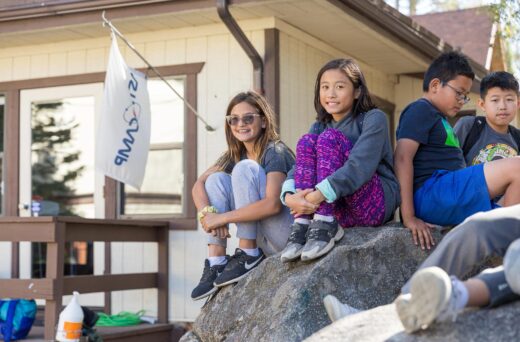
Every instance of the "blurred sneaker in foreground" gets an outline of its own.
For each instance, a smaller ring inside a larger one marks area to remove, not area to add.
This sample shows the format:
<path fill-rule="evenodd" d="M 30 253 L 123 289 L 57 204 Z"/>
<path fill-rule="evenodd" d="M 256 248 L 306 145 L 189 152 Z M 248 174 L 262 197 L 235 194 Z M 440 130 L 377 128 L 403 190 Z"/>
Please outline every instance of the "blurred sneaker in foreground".
<path fill-rule="evenodd" d="M 427 328 L 435 322 L 455 321 L 458 313 L 464 308 L 467 302 L 468 293 L 463 283 L 455 277 L 450 277 L 441 269 L 437 267 L 430 267 L 418 271 L 411 279 L 410 293 L 399 296 L 395 301 L 396 309 L 399 317 L 406 331 L 410 333 Z"/>
<path fill-rule="evenodd" d="M 361 311 L 339 301 L 335 296 L 331 295 L 327 295 L 323 300 L 324 305 L 327 313 L 331 321 L 334 322 L 340 319 L 349 315 L 357 313 Z"/>

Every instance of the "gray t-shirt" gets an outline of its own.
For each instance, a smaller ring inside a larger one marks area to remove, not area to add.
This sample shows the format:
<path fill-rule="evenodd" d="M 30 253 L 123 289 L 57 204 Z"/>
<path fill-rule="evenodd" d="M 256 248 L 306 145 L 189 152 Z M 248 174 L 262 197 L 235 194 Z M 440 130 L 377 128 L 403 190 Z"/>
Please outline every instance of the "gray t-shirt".
<path fill-rule="evenodd" d="M 275 142 L 270 142 L 267 147 L 261 159 L 260 160 L 260 164 L 264 169 L 267 174 L 271 172 L 281 172 L 285 174 L 289 172 L 293 166 L 295 162 L 294 156 L 286 145 L 280 141 Z M 233 169 L 235 164 L 231 163 L 225 170 L 226 173 L 231 173 L 232 169 Z M 241 160 L 247 159 L 247 155 L 243 155 Z"/>
<path fill-rule="evenodd" d="M 489 125 L 485 125 L 478 139 L 465 156 L 466 164 L 470 166 L 495 160 L 517 156 L 518 154 L 519 147 L 509 133 L 504 134 L 494 131 Z M 474 116 L 462 117 L 455 125 L 454 130 L 462 146 L 463 146 L 473 125 L 476 120 Z"/>

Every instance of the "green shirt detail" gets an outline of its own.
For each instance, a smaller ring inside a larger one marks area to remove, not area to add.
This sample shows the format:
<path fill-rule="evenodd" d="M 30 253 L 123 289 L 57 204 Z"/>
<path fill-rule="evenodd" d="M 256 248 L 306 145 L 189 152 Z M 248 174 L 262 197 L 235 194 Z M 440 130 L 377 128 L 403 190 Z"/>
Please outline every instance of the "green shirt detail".
<path fill-rule="evenodd" d="M 458 139 L 454 132 L 454 131 L 452 127 L 447 121 L 447 120 L 443 118 L 442 123 L 445 129 L 447 136 L 445 143 L 445 145 L 460 148 L 460 144 Z"/>

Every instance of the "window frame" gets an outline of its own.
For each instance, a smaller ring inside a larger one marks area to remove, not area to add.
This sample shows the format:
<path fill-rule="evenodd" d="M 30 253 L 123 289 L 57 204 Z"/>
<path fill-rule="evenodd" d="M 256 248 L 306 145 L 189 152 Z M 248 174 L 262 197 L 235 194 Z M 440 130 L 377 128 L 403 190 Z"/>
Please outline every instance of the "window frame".
<path fill-rule="evenodd" d="M 158 219 L 175 220 L 174 224 L 178 226 L 180 224 L 189 224 L 190 219 L 195 219 L 197 213 L 191 193 L 191 185 L 195 184 L 197 172 L 196 166 L 186 162 L 186 159 L 193 154 L 186 153 L 187 146 L 196 146 L 196 118 L 194 124 L 188 124 L 187 120 L 192 120 L 196 117 L 190 113 L 190 109 L 184 104 L 184 124 L 183 133 L 184 131 L 183 141 L 181 144 L 184 177 L 183 178 L 184 186 L 181 194 L 182 212 L 178 214 L 169 213 L 151 214 L 123 214 L 126 199 L 124 189 L 124 184 L 118 183 L 118 206 L 117 217 L 124 219 Z M 186 100 L 188 96 L 188 81 L 187 76 L 181 75 L 184 86 L 184 92 Z M 179 143 L 160 143 L 160 144 L 150 144 L 150 150 L 161 149 L 159 145 L 179 145 Z M 193 152 L 195 161 L 197 159 L 196 148 Z M 172 76 L 162 75 L 167 79 Z M 158 78 L 150 77 L 150 79 L 161 80 Z M 190 168 L 194 166 L 194 171 Z M 195 230 L 197 224 L 195 221 Z"/>

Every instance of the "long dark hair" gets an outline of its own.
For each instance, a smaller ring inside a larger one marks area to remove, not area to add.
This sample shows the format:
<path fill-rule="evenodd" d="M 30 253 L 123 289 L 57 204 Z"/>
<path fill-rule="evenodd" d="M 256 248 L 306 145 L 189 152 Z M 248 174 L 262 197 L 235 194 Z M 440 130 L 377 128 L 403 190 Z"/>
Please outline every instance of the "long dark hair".
<path fill-rule="evenodd" d="M 354 100 L 351 114 L 354 118 L 361 113 L 366 112 L 377 107 L 373 103 L 370 95 L 365 78 L 358 64 L 352 59 L 347 59 L 343 58 L 330 61 L 322 67 L 318 73 L 315 85 L 315 91 L 314 104 L 317 114 L 316 120 L 326 123 L 330 122 L 332 119 L 332 115 L 325 110 L 321 104 L 320 99 L 320 83 L 322 75 L 329 70 L 340 70 L 345 73 L 345 74 L 354 86 L 354 91 L 359 90 L 359 96 Z"/>

